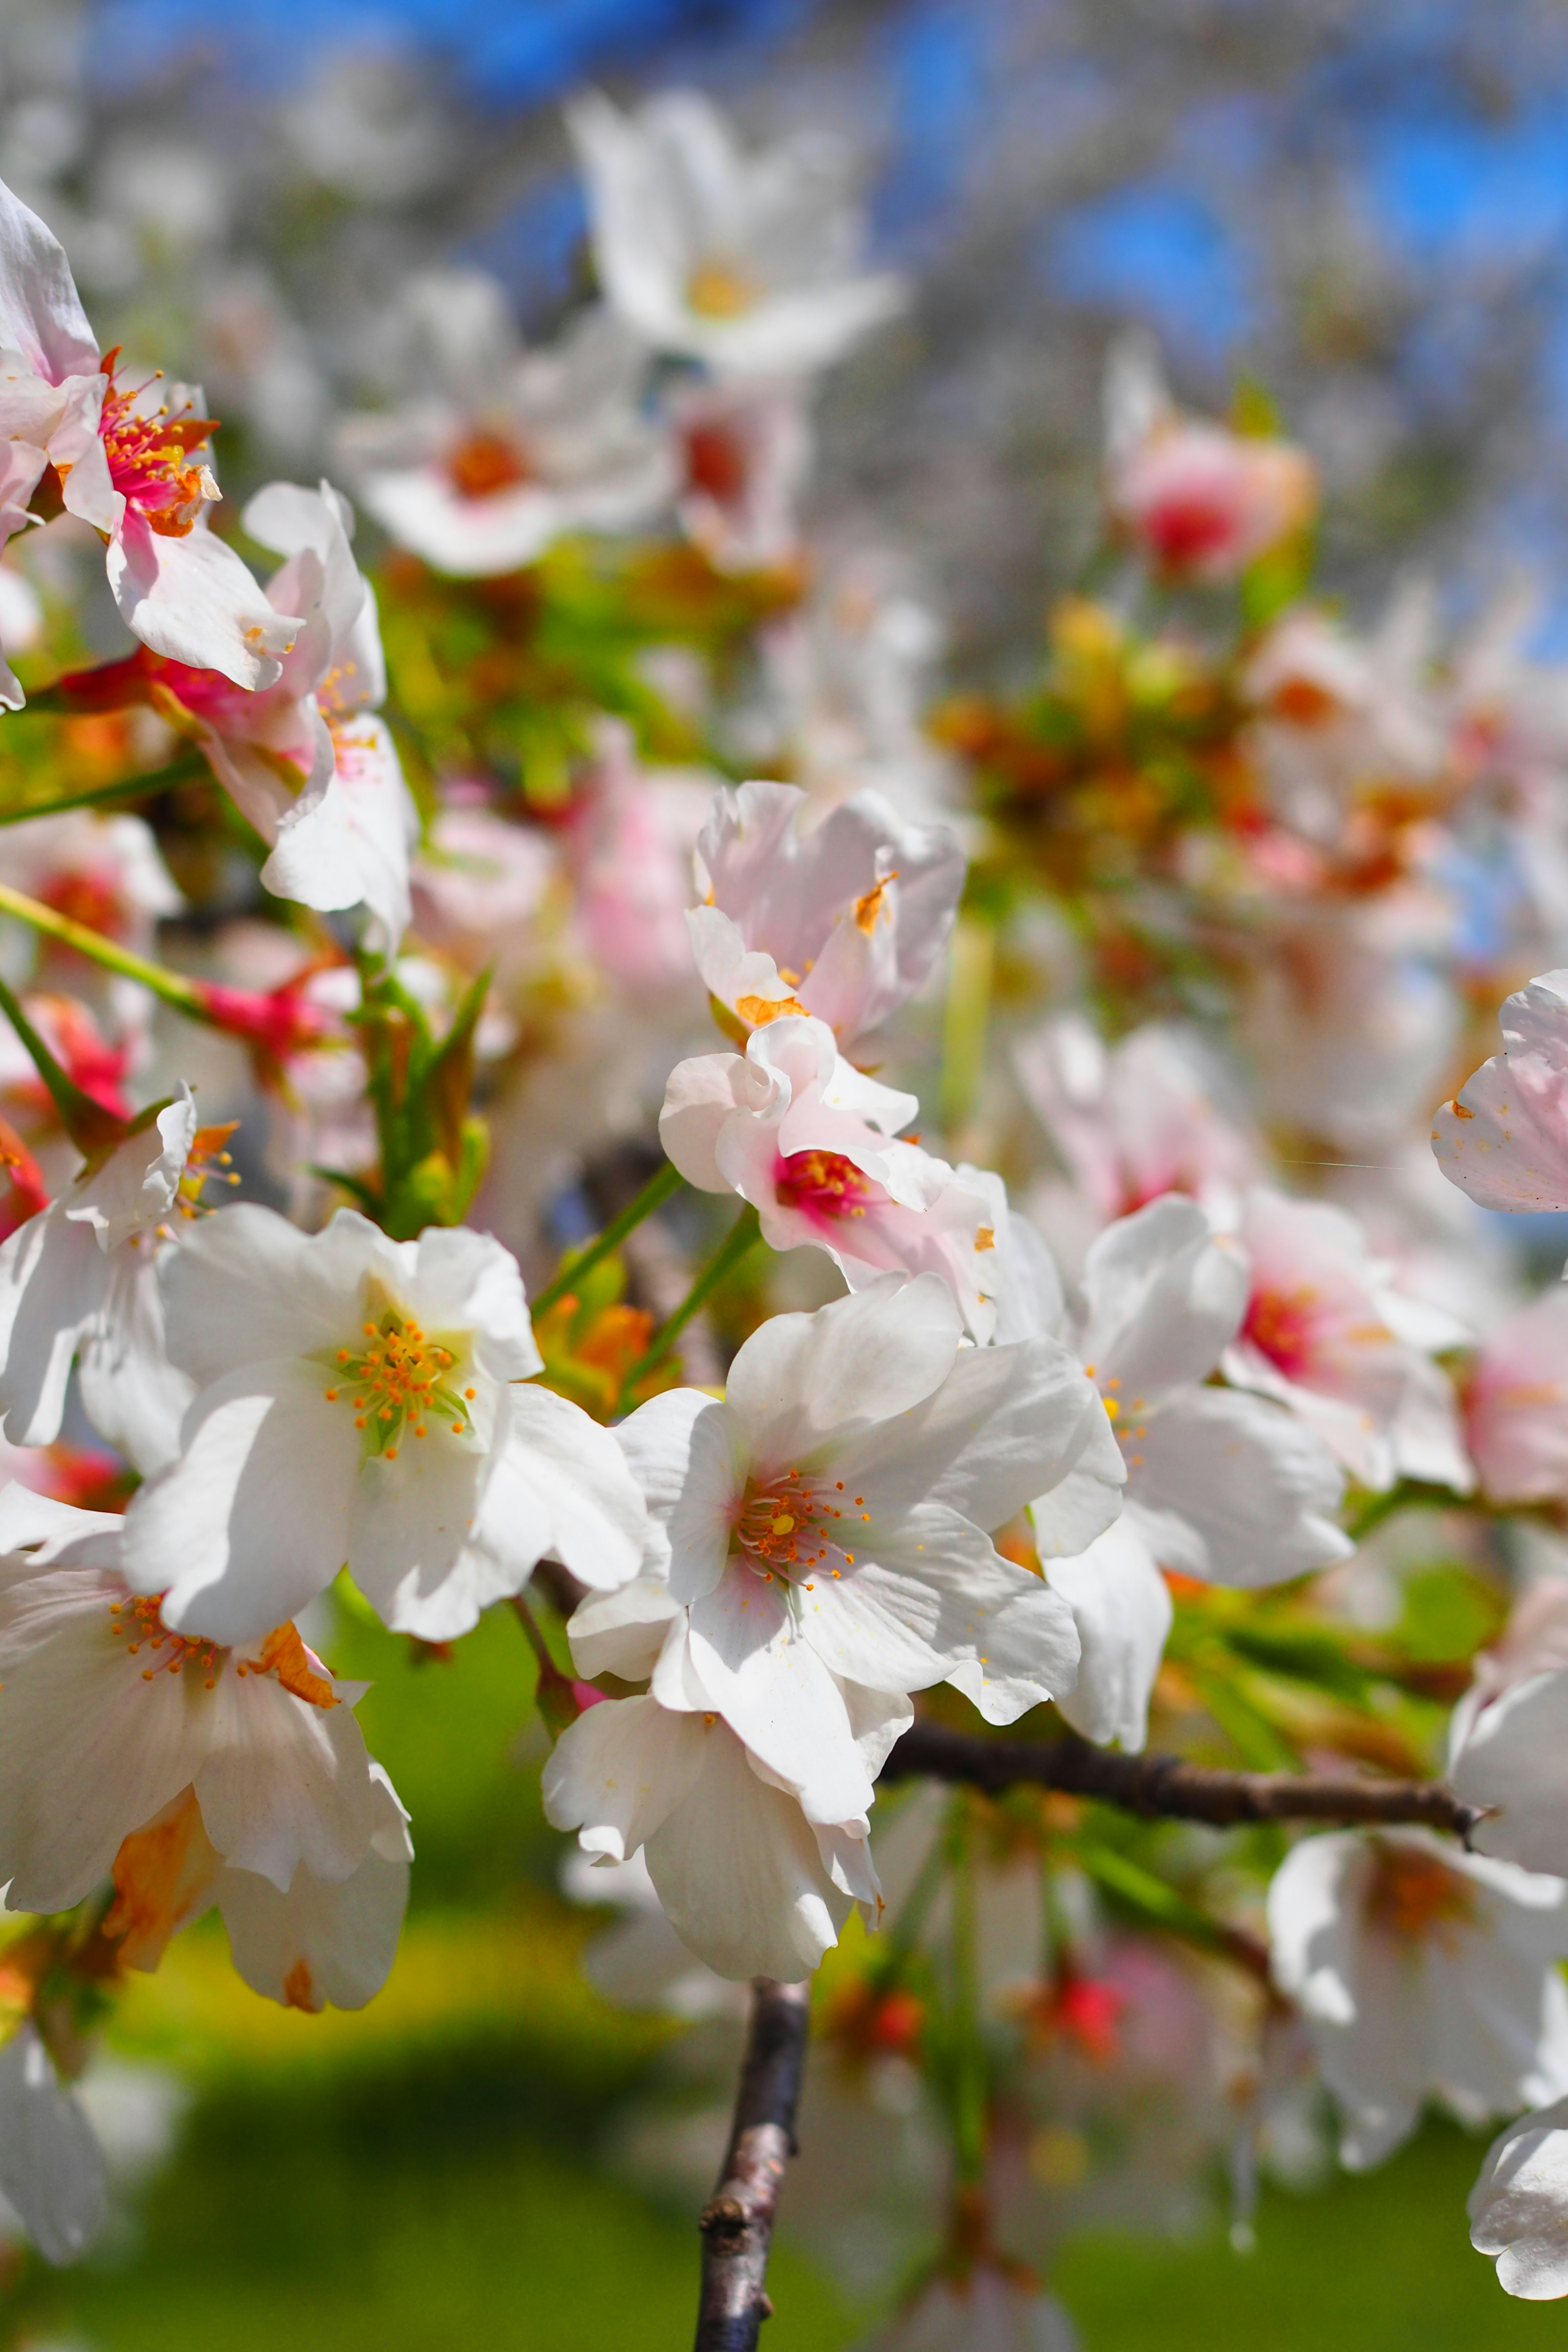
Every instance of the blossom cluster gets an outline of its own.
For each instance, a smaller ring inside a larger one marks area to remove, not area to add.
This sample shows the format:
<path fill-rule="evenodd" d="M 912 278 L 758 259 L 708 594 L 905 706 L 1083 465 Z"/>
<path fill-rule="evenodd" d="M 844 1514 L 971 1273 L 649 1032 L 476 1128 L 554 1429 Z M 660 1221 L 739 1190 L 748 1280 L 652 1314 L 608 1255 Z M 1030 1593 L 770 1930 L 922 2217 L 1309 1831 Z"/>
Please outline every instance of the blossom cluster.
<path fill-rule="evenodd" d="M 1474 2194 L 1475 2237 L 1511 2294 L 1568 2294 L 1568 1311 L 1481 1210 L 1568 1210 L 1568 700 L 1510 609 L 1455 646 L 1418 596 L 1363 636 L 1312 588 L 1313 465 L 1253 403 L 1228 424 L 1184 414 L 1142 345 L 1111 353 L 1104 470 L 1106 596 L 1064 601 L 1035 688 L 922 699 L 934 625 L 883 576 L 835 572 L 808 528 L 814 405 L 825 373 L 908 310 L 913 289 L 870 268 L 843 157 L 811 139 L 750 152 L 706 100 L 677 92 L 627 113 L 591 93 L 570 109 L 597 293 L 549 345 L 524 348 L 495 280 L 426 270 L 404 289 L 383 396 L 332 419 L 333 478 L 222 498 L 205 395 L 101 350 L 51 229 L 2 187 L 0 746 L 0 1878 L 16 1927 L 1 1949 L 0 2186 L 47 2259 L 73 2257 L 104 2218 L 104 2172 L 73 2083 L 105 1994 L 214 1908 L 245 1983 L 295 2010 L 363 2007 L 395 1965 L 416 1832 L 326 1660 L 349 1608 L 434 1655 L 510 1607 L 536 1648 L 547 1819 L 576 1838 L 568 1891 L 628 1911 L 588 1963 L 613 1996 L 724 2014 L 737 1981 L 827 1974 L 816 2093 L 867 2158 L 852 2188 L 807 2146 L 799 2194 L 826 2234 L 905 2173 L 915 2282 L 888 2344 L 1071 2343 L 1037 2267 L 1068 2228 L 1108 2213 L 1175 2226 L 1226 2161 L 1244 2232 L 1258 2168 L 1381 2163 L 1437 2102 L 1473 2127 L 1505 2119 Z M 1332 1829 L 1220 1845 L 1040 1786 L 902 1792 L 911 1729 L 980 1742 L 1025 1720 L 1032 1753 L 1143 1752 L 1353 1788 Z M 1385 1784 L 1442 1780 L 1468 1841 L 1354 1807 Z M 1504 1051 L 1469 1078 L 1472 1008 L 1504 999 Z M 103 582 L 120 633 L 107 659 L 79 618 Z"/>

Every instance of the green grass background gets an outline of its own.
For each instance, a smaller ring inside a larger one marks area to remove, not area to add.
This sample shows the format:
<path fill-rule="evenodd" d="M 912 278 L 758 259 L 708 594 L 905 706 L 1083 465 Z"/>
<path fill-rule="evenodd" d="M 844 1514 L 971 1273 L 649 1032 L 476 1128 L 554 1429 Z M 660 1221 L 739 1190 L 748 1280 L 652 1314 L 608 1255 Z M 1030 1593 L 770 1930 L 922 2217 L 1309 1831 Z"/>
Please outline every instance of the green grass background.
<path fill-rule="evenodd" d="M 404 1646 L 357 1618 L 345 1619 L 331 1660 L 340 1672 L 376 1675 L 361 1719 L 413 1813 L 419 1860 L 405 1944 L 389 1988 L 365 2013 L 310 2020 L 256 2000 L 231 1973 L 220 1930 L 198 1927 L 178 1943 L 159 1977 L 135 1982 L 114 2032 L 123 2053 L 174 2063 L 196 2088 L 173 2158 L 137 2200 L 136 2228 L 75 2271 L 58 2274 L 30 2263 L 5 2300 L 10 2342 L 100 2347 L 100 2352 L 269 2352 L 327 2345 L 335 2352 L 571 2352 L 582 2346 L 683 2352 L 691 2336 L 696 2252 L 690 2217 L 649 2202 L 605 2170 L 598 2157 L 617 2114 L 643 2085 L 666 2029 L 604 2007 L 582 1981 L 576 1956 L 590 1924 L 563 1910 L 552 1891 L 559 1847 L 538 1816 L 527 1665 L 518 1628 L 498 1612 L 447 1664 L 411 1664 Z M 1391 2166 L 1307 2198 L 1265 2193 L 1255 2253 L 1238 2257 L 1216 2236 L 1180 2247 L 1110 2237 L 1072 2246 L 1055 2275 L 1089 2352 L 1205 2352 L 1242 2341 L 1279 2352 L 1452 2352 L 1568 2342 L 1568 2307 L 1511 2303 L 1468 2243 L 1463 2204 L 1484 2144 L 1436 2123 Z M 870 2322 L 787 2237 L 776 2249 L 764 2352 L 837 2352 L 858 2342 Z"/>

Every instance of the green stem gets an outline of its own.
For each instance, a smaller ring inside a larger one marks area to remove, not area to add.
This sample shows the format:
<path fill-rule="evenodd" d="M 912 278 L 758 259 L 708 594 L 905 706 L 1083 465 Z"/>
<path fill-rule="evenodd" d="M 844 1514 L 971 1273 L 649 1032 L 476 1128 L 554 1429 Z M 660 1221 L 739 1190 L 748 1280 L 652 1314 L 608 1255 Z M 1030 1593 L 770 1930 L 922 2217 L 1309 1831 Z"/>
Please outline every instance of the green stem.
<path fill-rule="evenodd" d="M 684 1300 L 655 1335 L 647 1350 L 628 1371 L 623 1383 L 623 1394 L 665 1359 L 682 1331 L 724 1278 L 761 1238 L 756 1207 L 748 1204 L 696 1280 Z"/>
<path fill-rule="evenodd" d="M 9 1021 L 38 1072 L 68 1135 L 86 1157 L 121 1139 L 127 1131 L 126 1122 L 92 1098 L 75 1084 L 33 1026 L 10 988 L 0 979 L 0 1010 Z"/>
<path fill-rule="evenodd" d="M 101 966 L 141 983 L 175 1009 L 197 1021 L 212 1020 L 195 983 L 136 955 L 88 927 L 5 885 L 0 884 L 0 909 Z"/>
<path fill-rule="evenodd" d="M 588 1272 L 619 1246 L 635 1229 L 673 1195 L 684 1180 L 671 1163 L 666 1162 L 631 1202 L 590 1245 L 575 1255 L 531 1304 L 531 1313 L 537 1318 L 572 1291 Z"/>
<path fill-rule="evenodd" d="M 181 755 L 161 769 L 48 800 L 14 806 L 0 804 L 0 827 L 124 798 L 145 798 L 208 772 L 201 754 L 192 751 Z"/>

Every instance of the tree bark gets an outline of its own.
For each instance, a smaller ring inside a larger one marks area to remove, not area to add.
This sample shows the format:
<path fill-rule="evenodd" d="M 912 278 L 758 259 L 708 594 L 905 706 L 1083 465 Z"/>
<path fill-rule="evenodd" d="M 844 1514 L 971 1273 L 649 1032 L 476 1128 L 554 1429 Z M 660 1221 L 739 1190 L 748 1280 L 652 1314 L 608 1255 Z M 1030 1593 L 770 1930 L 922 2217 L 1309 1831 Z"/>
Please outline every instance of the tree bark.
<path fill-rule="evenodd" d="M 701 2292 L 694 2352 L 755 2352 L 762 2320 L 772 2315 L 764 2284 L 772 2232 L 785 2166 L 795 2149 L 795 2123 L 807 2040 L 810 1987 L 760 1978 L 753 1982 L 752 2012 L 731 2135 L 719 2185 L 699 2221 L 702 2237 Z"/>

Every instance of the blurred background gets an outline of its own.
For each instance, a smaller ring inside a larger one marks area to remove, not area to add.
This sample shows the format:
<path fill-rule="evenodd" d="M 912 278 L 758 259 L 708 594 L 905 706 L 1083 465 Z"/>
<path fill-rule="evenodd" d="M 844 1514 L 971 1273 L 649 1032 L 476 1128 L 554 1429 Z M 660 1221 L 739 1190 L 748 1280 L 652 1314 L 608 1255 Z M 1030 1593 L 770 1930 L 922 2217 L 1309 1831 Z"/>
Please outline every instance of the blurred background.
<path fill-rule="evenodd" d="M 1430 572 L 1463 616 L 1522 572 L 1539 582 L 1542 647 L 1568 643 L 1568 12 L 1546 0 L 271 0 L 216 11 L 208 0 L 0 0 L 0 172 L 65 240 L 100 337 L 202 381 L 224 427 L 225 489 L 321 471 L 333 417 L 385 392 L 399 362 L 386 323 L 408 274 L 435 260 L 478 263 L 509 287 L 525 334 L 545 337 L 584 287 L 584 209 L 558 110 L 584 80 L 620 95 L 698 84 L 759 140 L 808 125 L 838 132 L 859 152 L 878 261 L 915 279 L 912 309 L 830 380 L 810 530 L 895 586 L 934 679 L 1005 684 L 1037 659 L 1047 597 L 1079 577 L 1094 543 L 1104 355 L 1128 321 L 1159 335 L 1178 397 L 1219 410 L 1247 380 L 1265 388 L 1324 477 L 1326 583 L 1370 622 L 1403 576 Z M 540 1820 L 531 1673 L 516 1624 L 495 1616 L 446 1664 L 346 1614 L 330 1636 L 337 1671 L 375 1678 L 361 1717 L 419 1828 L 413 1912 L 390 1987 L 363 2016 L 299 2017 L 255 2000 L 229 1969 L 216 1923 L 176 1944 L 160 1977 L 136 1984 L 89 2095 L 124 2177 L 121 2222 L 89 2263 L 63 2275 L 17 2268 L 5 2297 L 10 2342 L 128 2352 L 187 2341 L 227 2352 L 297 2336 L 354 2352 L 688 2341 L 696 2271 L 693 2220 L 721 2149 L 735 2021 L 722 2010 L 686 2029 L 602 1998 L 580 1961 L 605 1925 L 561 1894 L 562 1844 Z M 1225 2341 L 1246 2329 L 1271 2347 L 1468 2347 L 1562 2339 L 1560 2315 L 1503 2299 L 1461 2225 L 1478 2147 L 1436 2126 L 1371 2181 L 1264 2195 L 1253 2252 L 1229 2246 L 1223 2182 L 1156 2237 L 1089 2233 L 1065 2246 L 1053 2272 L 1092 2352 Z M 857 2341 L 886 2299 L 887 2250 L 833 2239 L 834 2165 L 857 2159 L 814 2127 L 807 2097 L 806 2162 L 776 2260 L 769 2352 L 827 2352 Z"/>

